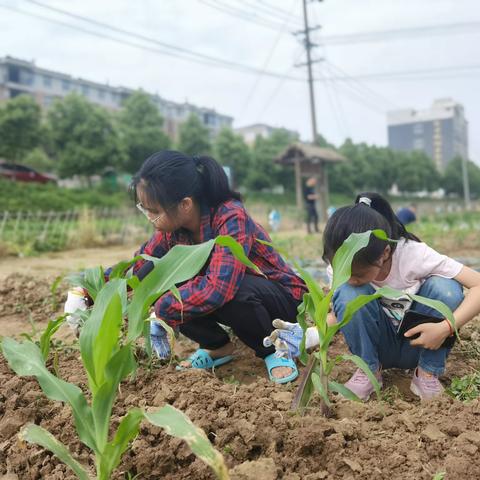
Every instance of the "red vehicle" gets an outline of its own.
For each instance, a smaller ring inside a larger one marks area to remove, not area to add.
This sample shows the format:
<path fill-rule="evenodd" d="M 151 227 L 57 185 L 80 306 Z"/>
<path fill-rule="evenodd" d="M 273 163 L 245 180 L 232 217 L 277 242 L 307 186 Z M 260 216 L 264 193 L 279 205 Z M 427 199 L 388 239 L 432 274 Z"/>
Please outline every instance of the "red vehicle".
<path fill-rule="evenodd" d="M 15 181 L 32 182 L 45 184 L 46 183 L 52 182 L 56 183 L 56 179 L 54 177 L 44 174 L 40 173 L 33 169 L 22 165 L 0 162 L 0 176 Z"/>

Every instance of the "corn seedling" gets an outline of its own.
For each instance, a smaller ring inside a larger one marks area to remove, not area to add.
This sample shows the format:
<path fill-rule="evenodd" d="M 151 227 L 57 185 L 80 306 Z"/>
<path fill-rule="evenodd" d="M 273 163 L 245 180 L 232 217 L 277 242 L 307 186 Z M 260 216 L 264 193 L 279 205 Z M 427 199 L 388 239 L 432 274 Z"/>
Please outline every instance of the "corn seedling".
<path fill-rule="evenodd" d="M 439 301 L 405 293 L 388 287 L 379 288 L 374 295 L 360 295 L 348 303 L 341 321 L 334 325 L 328 325 L 327 317 L 334 292 L 349 280 L 351 275 L 351 267 L 355 254 L 367 246 L 372 234 L 383 240 L 390 241 L 383 230 L 375 230 L 361 233 L 354 233 L 350 235 L 336 253 L 332 261 L 333 276 L 331 288 L 326 294 L 309 273 L 294 262 L 294 266 L 306 284 L 308 289 L 298 310 L 297 320 L 304 331 L 304 335 L 300 347 L 300 361 L 307 366 L 300 379 L 299 385 L 292 403 L 292 409 L 303 411 L 307 406 L 314 392 L 318 392 L 321 398 L 321 406 L 323 414 L 329 416 L 331 404 L 329 392 L 339 393 L 347 399 L 359 401 L 358 397 L 344 385 L 330 379 L 333 368 L 338 364 L 346 360 L 352 362 L 366 374 L 374 386 L 378 398 L 380 398 L 380 385 L 366 363 L 358 356 L 349 354 L 339 355 L 332 359 L 328 357 L 329 348 L 335 334 L 343 327 L 350 322 L 357 311 L 368 303 L 382 297 L 397 298 L 408 296 L 412 300 L 426 305 L 438 311 L 456 327 L 452 313 L 446 305 Z M 318 331 L 320 341 L 318 349 L 309 355 L 305 348 L 305 331 L 308 326 L 307 321 L 308 317 L 312 319 Z"/>
<path fill-rule="evenodd" d="M 176 246 L 161 259 L 142 257 L 154 262 L 154 268 L 141 280 L 124 272 L 136 261 L 124 262 L 112 271 L 109 281 L 105 282 L 102 269 L 89 270 L 81 280 L 87 287 L 89 294 L 95 301 L 81 330 L 79 341 L 82 364 L 87 374 L 90 402 L 79 387 L 62 380 L 50 372 L 45 365 L 45 350 L 29 340 L 19 343 L 10 337 L 2 340 L 2 351 L 12 369 L 20 376 L 35 376 L 45 394 L 51 399 L 69 404 L 72 410 L 76 430 L 80 441 L 95 453 L 96 480 L 108 480 L 119 463 L 123 454 L 137 435 L 141 421 L 146 420 L 157 426 L 164 428 L 167 433 L 185 440 L 195 454 L 212 468 L 219 479 L 228 479 L 228 473 L 221 454 L 213 448 L 204 432 L 198 428 L 183 414 L 168 404 L 155 412 L 148 412 L 138 408 L 131 409 L 122 419 L 115 433 L 109 438 L 112 410 L 121 382 L 137 368 L 133 352 L 135 341 L 144 333 L 149 331 L 148 311 L 151 305 L 163 294 L 197 274 L 206 262 L 214 246 L 230 248 L 236 258 L 257 271 L 257 267 L 246 257 L 241 246 L 231 238 L 223 236 L 200 245 L 190 246 Z M 51 451 L 74 471 L 79 479 L 85 480 L 92 478 L 87 468 L 79 463 L 66 448 L 46 430 L 31 423 L 21 431 L 20 437 L 28 442 L 38 444 Z M 56 325 L 51 324 L 50 330 L 43 338 L 48 338 Z M 127 285 L 133 290 L 131 297 L 127 296 Z M 129 320 L 126 330 L 123 321 L 125 317 Z"/>

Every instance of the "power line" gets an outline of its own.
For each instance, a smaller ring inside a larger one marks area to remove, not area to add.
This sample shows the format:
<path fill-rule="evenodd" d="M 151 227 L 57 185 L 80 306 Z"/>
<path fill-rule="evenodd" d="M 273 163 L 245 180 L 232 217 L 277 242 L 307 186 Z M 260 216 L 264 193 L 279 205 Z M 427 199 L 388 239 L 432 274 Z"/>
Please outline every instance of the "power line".
<path fill-rule="evenodd" d="M 372 43 L 388 41 L 409 37 L 435 36 L 449 34 L 480 33 L 480 22 L 460 22 L 456 23 L 433 25 L 428 25 L 395 29 L 354 33 L 339 35 L 328 35 L 322 36 L 322 43 L 330 45 L 339 45 L 365 43 Z"/>
<path fill-rule="evenodd" d="M 207 55 L 163 42 L 100 22 L 65 11 L 36 2 L 35 0 L 25 0 L 48 9 L 56 11 L 61 14 L 76 18 L 88 23 L 121 33 L 123 35 L 142 39 L 142 41 L 153 43 L 165 47 L 167 50 L 160 49 L 137 43 L 121 38 L 111 36 L 102 32 L 96 31 L 48 17 L 42 15 L 1 4 L 0 7 L 20 14 L 79 31 L 83 33 L 101 38 L 142 50 L 151 52 L 205 65 L 246 73 L 252 73 L 256 74 L 262 71 L 258 68 Z M 263 75 L 275 78 L 283 78 L 283 74 L 264 70 Z M 288 80 L 297 81 L 303 81 L 298 77 L 289 77 Z"/>
<path fill-rule="evenodd" d="M 315 80 L 320 82 L 324 81 L 337 82 L 345 81 L 350 79 L 365 80 L 373 80 L 377 81 L 388 80 L 407 80 L 428 79 L 439 78 L 445 75 L 464 76 L 470 74 L 480 73 L 480 64 L 475 64 L 469 65 L 448 66 L 424 69 L 419 69 L 385 72 L 378 72 L 345 76 L 337 73 L 325 78 Z"/>
<path fill-rule="evenodd" d="M 201 3 L 209 7 L 217 10 L 223 13 L 250 23 L 256 24 L 270 29 L 277 30 L 282 26 L 277 22 L 274 22 L 270 20 L 266 20 L 258 15 L 243 11 L 243 10 L 227 5 L 223 4 L 217 0 L 197 0 Z"/>
<path fill-rule="evenodd" d="M 395 104 L 385 97 L 379 94 L 363 83 L 360 80 L 349 75 L 346 71 L 330 62 L 329 60 L 325 60 L 325 63 L 332 69 L 336 72 L 342 74 L 346 80 L 351 82 L 351 83 L 356 85 L 358 89 L 371 96 L 371 98 L 384 103 L 388 104 L 393 107 L 397 107 Z"/>
<path fill-rule="evenodd" d="M 290 21 L 291 20 L 287 18 L 284 22 L 281 29 L 278 33 L 271 47 L 263 64 L 262 68 L 262 72 L 258 74 L 247 96 L 239 115 L 239 118 L 241 118 L 254 94 L 258 86 L 263 75 L 263 73 L 267 68 L 279 42 L 287 27 Z M 297 0 L 293 0 L 293 2 L 290 11 L 293 12 Z"/>
<path fill-rule="evenodd" d="M 270 95 L 264 105 L 260 113 L 257 117 L 259 121 L 260 121 L 272 102 L 278 94 L 287 79 L 291 71 L 295 68 L 294 65 L 290 65 L 284 74 L 283 78 L 280 78 L 277 84 L 273 89 Z M 300 59 L 303 53 L 301 50 L 299 54 L 295 59 L 295 63 Z"/>
<path fill-rule="evenodd" d="M 278 21 L 284 22 L 286 19 L 290 22 L 294 22 L 300 25 L 302 22 L 300 18 L 292 14 L 293 9 L 281 11 L 275 8 L 271 9 L 267 8 L 258 2 L 254 2 L 250 0 L 236 0 L 236 3 L 239 3 L 243 5 L 249 6 L 255 10 L 253 11 L 258 11 L 267 16 L 267 18 L 272 18 Z"/>

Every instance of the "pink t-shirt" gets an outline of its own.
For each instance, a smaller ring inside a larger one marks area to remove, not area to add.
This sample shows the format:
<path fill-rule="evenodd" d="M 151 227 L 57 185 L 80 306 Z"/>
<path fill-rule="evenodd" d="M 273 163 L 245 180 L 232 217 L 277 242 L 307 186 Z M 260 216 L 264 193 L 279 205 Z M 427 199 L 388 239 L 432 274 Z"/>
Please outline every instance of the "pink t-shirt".
<path fill-rule="evenodd" d="M 447 278 L 455 278 L 460 272 L 463 265 L 447 256 L 441 254 L 422 242 L 400 239 L 392 257 L 391 269 L 387 277 L 382 281 L 371 282 L 371 284 L 375 289 L 386 286 L 412 294 L 416 294 L 426 279 L 431 276 L 436 275 Z M 381 297 L 380 302 L 385 312 L 396 326 L 403 317 L 404 313 L 411 306 L 411 301 L 407 296 L 396 299 Z M 328 272 L 331 276 L 331 266 Z"/>

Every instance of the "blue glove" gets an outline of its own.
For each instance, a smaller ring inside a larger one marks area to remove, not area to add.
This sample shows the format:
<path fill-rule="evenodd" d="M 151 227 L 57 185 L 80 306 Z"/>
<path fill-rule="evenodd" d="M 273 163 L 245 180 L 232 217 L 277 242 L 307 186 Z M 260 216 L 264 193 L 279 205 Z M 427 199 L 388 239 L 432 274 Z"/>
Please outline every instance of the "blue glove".
<path fill-rule="evenodd" d="M 171 355 L 171 351 L 170 344 L 167 332 L 161 325 L 161 324 L 153 320 L 150 323 L 150 336 L 153 350 L 159 359 L 164 360 L 169 359 Z"/>
<path fill-rule="evenodd" d="M 276 328 L 269 336 L 264 338 L 263 343 L 265 347 L 275 346 L 275 353 L 278 357 L 289 358 L 294 358 L 300 356 L 300 346 L 303 336 L 303 331 L 299 324 L 287 322 L 276 318 L 272 323 Z"/>

